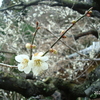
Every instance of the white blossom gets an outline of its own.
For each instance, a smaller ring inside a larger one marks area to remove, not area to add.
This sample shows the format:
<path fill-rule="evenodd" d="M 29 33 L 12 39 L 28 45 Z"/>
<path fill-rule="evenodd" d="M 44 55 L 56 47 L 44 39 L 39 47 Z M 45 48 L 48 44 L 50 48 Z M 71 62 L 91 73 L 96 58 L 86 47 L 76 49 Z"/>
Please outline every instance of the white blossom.
<path fill-rule="evenodd" d="M 38 75 L 42 73 L 44 71 L 48 69 L 48 65 L 46 61 L 48 60 L 48 57 L 46 56 L 41 56 L 44 54 L 41 52 L 39 53 L 37 53 L 32 56 L 32 60 L 29 62 L 29 66 L 31 66 L 33 74 L 37 76 Z"/>
<path fill-rule="evenodd" d="M 36 53 L 32 56 L 32 60 L 31 61 L 27 55 L 19 55 L 15 57 L 15 60 L 20 63 L 18 65 L 18 70 L 20 71 L 24 71 L 27 75 L 31 70 L 35 76 L 36 74 L 36 76 L 41 74 L 43 72 L 48 69 L 48 65 L 46 61 L 48 60 L 48 57 L 46 56 L 42 56 L 43 54 L 41 51 L 40 53 Z"/>
<path fill-rule="evenodd" d="M 23 54 L 24 55 L 19 55 L 15 57 L 15 60 L 21 64 L 18 64 L 18 70 L 20 71 L 24 71 L 27 75 L 31 70 L 31 66 L 28 65 L 29 61 L 29 57 L 28 56 Z"/>

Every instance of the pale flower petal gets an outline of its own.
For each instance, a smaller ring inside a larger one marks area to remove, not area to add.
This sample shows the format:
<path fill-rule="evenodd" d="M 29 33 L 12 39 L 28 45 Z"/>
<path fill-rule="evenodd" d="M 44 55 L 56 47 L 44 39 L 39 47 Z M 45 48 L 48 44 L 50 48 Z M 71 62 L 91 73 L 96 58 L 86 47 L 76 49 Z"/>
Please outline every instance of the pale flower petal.
<path fill-rule="evenodd" d="M 28 63 L 30 62 L 30 61 L 28 56 L 26 55 L 19 55 L 15 57 L 15 60 L 21 63 L 19 64 L 18 65 L 18 70 L 20 71 L 24 71 L 27 75 L 31 70 L 31 65 L 30 67 Z"/>
<path fill-rule="evenodd" d="M 42 67 L 41 65 L 42 70 L 47 70 L 48 68 L 48 64 L 47 63 L 43 63 Z"/>
<path fill-rule="evenodd" d="M 22 64 L 18 64 L 18 69 L 19 71 L 23 71 L 22 67 L 23 65 Z"/>
<path fill-rule="evenodd" d="M 28 67 L 29 65 L 32 69 L 33 65 L 33 61 L 31 59 L 28 63 Z"/>
<path fill-rule="evenodd" d="M 42 56 L 43 54 L 43 52 L 39 52 L 38 55 L 38 56 Z"/>
<path fill-rule="evenodd" d="M 24 69 L 22 64 L 18 64 L 18 69 L 19 71 L 23 71 L 27 74 L 31 71 L 31 67 L 28 66 L 26 67 Z"/>
<path fill-rule="evenodd" d="M 48 60 L 48 57 L 46 56 L 40 56 L 44 54 L 41 52 L 39 53 L 37 55 L 37 53 L 33 56 L 31 61 L 29 62 L 29 66 L 31 66 L 33 74 L 37 76 L 38 75 L 39 75 L 43 72 L 48 69 L 48 65 L 46 61 Z"/>
<path fill-rule="evenodd" d="M 18 62 L 22 62 L 23 59 L 26 58 L 24 59 L 29 59 L 29 57 L 28 56 L 23 54 L 24 55 L 19 55 L 15 57 L 15 60 Z"/>
<path fill-rule="evenodd" d="M 36 56 L 34 57 L 39 56 L 41 57 L 43 54 L 43 52 L 38 52 L 40 53 L 35 53 L 33 56 L 33 57 Z"/>
<path fill-rule="evenodd" d="M 22 64 L 18 64 L 18 69 L 19 71 L 23 71 L 27 74 L 31 71 L 31 67 L 29 66 L 28 66 L 24 68 L 23 69 L 23 65 Z"/>
<path fill-rule="evenodd" d="M 48 65 L 46 61 L 48 60 L 48 57 L 46 56 L 42 56 L 43 54 L 41 51 L 40 53 L 36 53 L 32 56 L 32 60 L 29 60 L 29 57 L 26 55 L 19 55 L 15 57 L 15 60 L 21 63 L 19 64 L 18 65 L 18 70 L 20 71 L 24 71 L 27 75 L 32 69 L 33 74 L 37 76 L 38 75 L 39 75 L 43 72 L 48 69 Z"/>
<path fill-rule="evenodd" d="M 35 56 L 31 58 L 33 59 L 31 60 L 41 59 L 41 57 L 39 56 Z"/>
<path fill-rule="evenodd" d="M 38 76 L 38 75 L 42 73 L 43 71 L 41 68 L 37 67 L 35 67 L 32 71 L 34 75 Z"/>
<path fill-rule="evenodd" d="M 46 61 L 48 60 L 48 57 L 47 56 L 43 56 L 42 58 L 41 56 L 41 60 Z"/>
<path fill-rule="evenodd" d="M 30 73 L 31 69 L 30 65 L 29 67 L 28 65 L 24 70 L 24 71 L 26 74 Z"/>

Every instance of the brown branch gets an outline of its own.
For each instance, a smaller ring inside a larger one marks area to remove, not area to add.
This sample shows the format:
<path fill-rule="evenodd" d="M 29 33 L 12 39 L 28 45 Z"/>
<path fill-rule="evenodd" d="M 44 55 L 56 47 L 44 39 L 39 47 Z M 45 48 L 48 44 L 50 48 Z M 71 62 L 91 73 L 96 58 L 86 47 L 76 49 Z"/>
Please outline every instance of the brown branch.
<path fill-rule="evenodd" d="M 97 30 L 91 30 L 84 32 L 78 35 L 74 36 L 75 40 L 76 40 L 84 36 L 92 34 L 93 35 L 98 39 L 99 38 Z"/>
<path fill-rule="evenodd" d="M 35 0 L 35 1 L 27 3 L 22 2 L 19 4 L 13 5 L 3 9 L 0 9 L 0 11 L 11 10 L 20 10 L 24 9 L 33 5 L 39 5 L 37 4 L 41 1 L 39 0 Z"/>
<path fill-rule="evenodd" d="M 3 89 L 11 91 L 15 91 L 21 94 L 27 98 L 29 98 L 29 97 L 38 95 L 42 94 L 46 96 L 46 95 L 50 95 L 54 93 L 55 89 L 55 87 L 49 86 L 46 84 L 42 82 L 36 82 L 32 80 L 28 80 L 21 77 L 16 76 L 11 73 L 0 72 L 0 88 Z M 49 91 L 46 90 L 47 88 L 48 90 Z"/>
<path fill-rule="evenodd" d="M 98 69 L 96 69 L 96 70 L 89 74 L 88 78 L 87 79 L 84 83 L 79 85 L 77 84 L 73 81 L 65 81 L 61 79 L 57 78 L 47 78 L 46 81 L 36 80 L 37 79 L 33 80 L 29 80 L 28 78 L 28 80 L 22 77 L 11 74 L 13 73 L 1 72 L 0 70 L 0 88 L 6 90 L 11 91 L 15 91 L 21 94 L 27 98 L 31 97 L 32 96 L 42 95 L 46 96 L 50 96 L 57 90 L 59 90 L 61 93 L 62 94 L 64 93 L 66 95 L 66 99 L 69 100 L 75 100 L 75 98 L 80 97 L 85 97 L 86 95 L 90 96 L 93 91 L 91 90 L 90 92 L 90 88 L 94 87 L 93 86 L 92 83 L 96 81 L 99 78 L 100 74 L 99 76 L 100 70 L 98 73 Z M 96 85 L 94 89 L 99 85 Z M 100 90 L 100 86 L 99 88 L 96 89 L 99 90 Z M 99 83 L 97 84 L 100 84 L 100 82 L 98 81 Z M 100 69 L 100 67 L 98 67 L 99 69 Z"/>
<path fill-rule="evenodd" d="M 42 81 L 31 80 L 27 79 L 29 80 L 23 78 L 19 76 L 16 76 L 11 73 L 0 72 L 0 88 L 5 90 L 14 91 L 15 91 L 21 94 L 27 98 L 31 97 L 32 96 L 42 95 L 46 96 L 50 96 L 56 91 L 54 90 L 58 90 L 63 91 L 67 95 L 71 94 L 71 97 L 73 94 L 74 98 L 76 95 L 76 97 L 81 96 L 79 97 L 84 96 L 85 96 L 84 89 L 85 91 L 85 85 L 87 84 L 83 84 L 78 86 L 69 81 L 63 81 L 62 79 L 54 78 L 48 78 L 48 80 L 44 82 Z M 72 99 L 70 100 L 75 100 L 73 99 Z M 84 88 L 81 88 L 82 87 Z"/>
<path fill-rule="evenodd" d="M 96 10 L 100 10 L 99 9 L 96 5 L 95 6 L 91 0 L 91 3 L 85 2 L 84 3 L 82 2 L 77 1 L 79 2 L 75 1 L 67 0 L 54 0 L 58 3 L 51 5 L 54 6 L 68 6 L 70 8 L 74 9 L 75 10 L 79 10 L 79 8 L 85 10 L 90 9 L 88 8 L 92 7 Z M 72 8 L 72 7 L 73 7 L 74 8 Z"/>
<path fill-rule="evenodd" d="M 17 66 L 5 64 L 4 63 L 0 63 L 0 67 L 1 66 L 13 68 L 19 68 Z"/>
<path fill-rule="evenodd" d="M 98 66 L 95 70 L 90 73 L 88 77 L 88 80 L 90 80 L 89 83 L 90 85 L 88 87 L 85 91 L 86 95 L 90 98 L 100 98 L 100 66 Z M 95 95 L 95 93 L 96 93 L 96 94 Z"/>
<path fill-rule="evenodd" d="M 6 8 L 2 9 L 0 9 L 0 11 L 13 10 L 21 10 L 26 9 L 26 8 L 31 6 L 40 4 L 47 5 L 54 7 L 55 6 L 59 6 L 68 7 L 79 12 L 79 13 L 84 14 L 86 10 L 90 8 L 91 7 L 93 7 L 93 14 L 92 12 L 91 16 L 95 16 L 99 18 L 100 18 L 100 9 L 98 5 L 97 7 L 97 3 L 95 6 L 92 2 L 91 4 L 87 3 L 75 2 L 68 0 L 53 0 L 57 2 L 58 3 L 52 3 L 52 0 L 51 3 L 47 4 L 49 3 L 43 3 L 41 2 L 46 0 L 34 0 L 36 1 L 28 2 L 29 3 L 21 2 L 20 4 L 12 5 Z"/>
<path fill-rule="evenodd" d="M 58 3 L 53 3 L 52 5 L 52 0 L 50 6 L 68 6 L 70 8 L 75 9 L 73 10 L 78 10 L 80 8 L 81 9 L 85 9 L 86 10 L 90 8 L 90 7 L 94 7 L 95 10 L 96 6 L 95 8 L 92 4 L 86 3 L 75 2 L 75 3 L 73 1 L 67 0 L 53 0 L 57 2 Z M 29 7 L 33 5 L 38 5 L 39 3 L 42 4 L 42 1 L 46 1 L 44 0 L 36 0 L 28 3 L 22 2 L 19 4 L 13 5 L 4 9 L 1 9 L 0 11 L 3 11 L 11 9 L 13 10 L 17 10 L 26 9 L 24 8 Z M 48 3 L 43 3 L 45 6 L 47 4 L 48 6 Z M 73 4 L 73 2 L 74 3 L 74 7 Z M 16 8 L 19 7 L 21 8 Z M 72 7 L 73 5 L 73 8 Z"/>
<path fill-rule="evenodd" d="M 58 6 L 69 6 L 67 7 L 72 8 L 72 5 L 73 7 L 73 9 L 80 9 L 78 8 L 82 9 L 85 8 L 83 9 L 88 9 L 92 6 L 94 6 L 92 4 L 79 2 L 76 1 L 76 2 L 69 0 L 54 0 L 58 2 L 57 4 L 53 4 L 52 6 L 57 6 L 58 3 Z M 74 4 L 74 7 L 73 5 Z"/>
<path fill-rule="evenodd" d="M 96 17 L 100 18 L 100 5 L 99 7 L 100 3 L 99 1 L 96 1 L 94 0 L 94 2 L 91 1 L 91 3 L 85 2 L 84 3 L 75 1 L 74 2 L 69 0 L 54 0 L 58 2 L 54 4 L 51 4 L 51 6 L 61 6 L 66 7 L 66 6 L 74 10 L 80 12 L 78 13 L 84 14 L 86 10 L 90 8 L 91 7 L 93 7 L 92 13 L 93 12 L 91 15 L 92 17 Z"/>
<path fill-rule="evenodd" d="M 0 53 L 4 53 L 13 54 L 17 54 L 15 52 L 11 52 L 2 50 L 0 50 Z"/>

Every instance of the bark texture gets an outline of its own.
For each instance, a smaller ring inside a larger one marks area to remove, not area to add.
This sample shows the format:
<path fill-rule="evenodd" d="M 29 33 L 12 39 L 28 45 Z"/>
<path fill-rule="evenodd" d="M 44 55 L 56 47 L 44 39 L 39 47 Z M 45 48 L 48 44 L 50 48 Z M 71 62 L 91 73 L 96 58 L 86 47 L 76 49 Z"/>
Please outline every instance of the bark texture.
<path fill-rule="evenodd" d="M 57 90 L 59 90 L 62 96 L 62 100 L 74 100 L 78 97 L 83 97 L 87 96 L 92 98 L 91 95 L 92 93 L 93 95 L 93 88 L 92 88 L 93 86 L 95 91 L 99 91 L 100 90 L 100 86 L 98 86 L 99 83 L 100 85 L 100 81 L 98 81 L 100 75 L 98 73 L 97 75 L 97 70 L 99 70 L 100 68 L 99 66 L 95 71 L 91 72 L 86 81 L 82 84 L 77 84 L 73 81 L 65 81 L 61 79 L 57 78 L 48 78 L 44 81 L 38 80 L 33 80 L 27 79 L 14 75 L 11 73 L 0 72 L 0 88 L 5 90 L 14 91 L 15 91 L 21 94 L 27 98 L 31 97 L 32 96 L 36 96 L 41 94 L 42 95 L 46 96 L 50 96 Z M 96 85 L 94 85 L 95 83 Z"/>

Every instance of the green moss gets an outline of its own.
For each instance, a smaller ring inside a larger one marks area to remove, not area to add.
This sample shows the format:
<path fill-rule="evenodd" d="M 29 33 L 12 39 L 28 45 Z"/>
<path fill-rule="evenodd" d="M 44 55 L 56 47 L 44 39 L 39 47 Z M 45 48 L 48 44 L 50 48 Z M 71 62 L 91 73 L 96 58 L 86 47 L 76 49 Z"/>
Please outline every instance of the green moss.
<path fill-rule="evenodd" d="M 92 94 L 91 93 L 90 98 L 97 98 L 97 94 Z"/>

